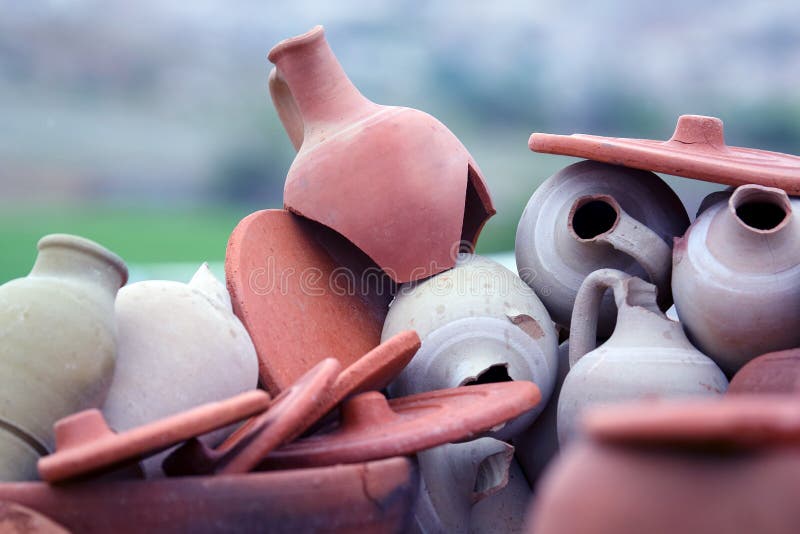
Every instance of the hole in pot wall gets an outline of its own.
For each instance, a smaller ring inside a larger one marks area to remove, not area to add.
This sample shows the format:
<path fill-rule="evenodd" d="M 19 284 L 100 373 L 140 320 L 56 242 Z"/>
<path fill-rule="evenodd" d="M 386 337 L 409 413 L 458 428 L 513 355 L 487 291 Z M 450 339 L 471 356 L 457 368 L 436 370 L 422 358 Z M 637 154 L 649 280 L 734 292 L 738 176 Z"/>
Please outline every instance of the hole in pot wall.
<path fill-rule="evenodd" d="M 743 223 L 752 228 L 759 230 L 771 230 L 775 228 L 785 219 L 787 214 L 781 206 L 771 202 L 763 201 L 746 202 L 740 205 L 736 209 L 736 213 L 738 217 Z"/>
<path fill-rule="evenodd" d="M 508 372 L 507 364 L 497 364 L 489 367 L 483 372 L 479 373 L 477 377 L 465 380 L 461 385 L 464 386 L 513 381 Z"/>
<path fill-rule="evenodd" d="M 508 471 L 512 455 L 504 451 L 486 457 L 478 466 L 473 492 L 477 500 L 481 498 L 489 496 L 497 492 L 507 485 L 508 481 Z"/>
<path fill-rule="evenodd" d="M 573 214 L 572 223 L 573 230 L 578 237 L 582 239 L 592 239 L 607 232 L 613 228 L 618 218 L 618 214 L 615 208 L 610 204 L 603 200 L 591 200 L 577 208 Z"/>

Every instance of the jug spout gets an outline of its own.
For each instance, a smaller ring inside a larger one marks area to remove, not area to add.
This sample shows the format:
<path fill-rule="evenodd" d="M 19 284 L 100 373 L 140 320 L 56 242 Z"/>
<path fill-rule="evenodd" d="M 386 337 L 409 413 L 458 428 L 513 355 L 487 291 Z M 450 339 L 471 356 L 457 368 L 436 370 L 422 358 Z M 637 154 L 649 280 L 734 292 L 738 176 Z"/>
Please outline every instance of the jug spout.
<path fill-rule="evenodd" d="M 276 71 L 269 77 L 274 101 L 278 92 L 275 88 L 276 84 L 285 83 L 307 132 L 314 123 L 333 123 L 363 115 L 377 106 L 363 96 L 348 78 L 326 40 L 322 26 L 316 26 L 307 33 L 281 41 L 269 53 L 268 58 L 276 67 Z M 288 105 L 275 100 L 276 107 L 285 107 Z M 291 130 L 287 124 L 287 131 Z"/>

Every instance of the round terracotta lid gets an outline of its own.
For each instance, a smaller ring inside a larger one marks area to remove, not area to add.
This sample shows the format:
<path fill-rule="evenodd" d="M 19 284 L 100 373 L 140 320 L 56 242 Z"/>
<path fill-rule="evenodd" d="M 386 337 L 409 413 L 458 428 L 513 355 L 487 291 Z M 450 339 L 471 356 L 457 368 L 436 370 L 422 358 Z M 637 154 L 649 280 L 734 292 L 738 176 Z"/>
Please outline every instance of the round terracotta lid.
<path fill-rule="evenodd" d="M 737 186 L 749 183 L 784 189 L 790 195 L 800 195 L 800 157 L 792 155 L 747 148 L 733 147 L 725 145 L 722 121 L 718 118 L 693 115 L 684 115 L 679 117 L 673 136 L 667 141 L 615 138 L 581 134 L 561 135 L 533 133 L 529 140 L 530 150 L 537 152 L 579 157 L 629 167 L 723 184 Z"/>
<path fill-rule="evenodd" d="M 37 463 L 41 478 L 51 483 L 111 470 L 124 464 L 159 452 L 185 440 L 222 428 L 265 410 L 270 405 L 270 397 L 266 392 L 255 390 L 218 402 L 209 403 L 187 411 L 117 434 L 109 428 L 100 411 L 96 409 L 82 411 L 57 421 L 54 427 L 57 452 L 41 458 Z"/>
<path fill-rule="evenodd" d="M 428 392 L 388 401 L 380 392 L 368 392 L 353 397 L 343 405 L 339 426 L 329 432 L 317 434 L 291 443 L 271 453 L 260 466 L 267 468 L 285 468 L 322 466 L 340 463 L 353 463 L 410 454 L 446 443 L 468 439 L 486 431 L 496 429 L 509 420 L 533 408 L 542 399 L 539 390 L 533 382 L 513 381 L 509 382 L 483 384 Z"/>
<path fill-rule="evenodd" d="M 670 445 L 702 448 L 713 446 L 728 448 L 752 448 L 785 445 L 800 446 L 800 403 L 795 395 L 736 395 L 712 400 L 646 401 L 614 406 L 599 407 L 587 412 L 583 420 L 584 428 L 589 436 L 600 441 L 629 444 L 652 445 Z"/>
<path fill-rule="evenodd" d="M 249 215 L 240 222 L 231 234 L 227 247 L 225 266 L 227 285 L 230 292 L 234 311 L 247 329 L 257 351 L 261 383 L 275 397 L 319 362 L 328 357 L 336 358 L 345 368 L 379 344 L 384 321 L 392 295 L 391 281 L 361 252 L 334 231 L 283 210 L 262 210 Z"/>
<path fill-rule="evenodd" d="M 254 468 L 270 451 L 300 435 L 332 407 L 332 387 L 341 370 L 339 362 L 331 357 L 319 363 L 273 400 L 270 409 L 249 421 L 235 432 L 215 450 L 196 439 L 189 441 L 169 455 L 163 463 L 164 472 L 170 476 L 213 473 L 230 474 L 246 473 Z"/>
<path fill-rule="evenodd" d="M 0 533 L 7 534 L 67 534 L 70 532 L 65 528 L 39 512 L 15 503 L 4 501 L 0 501 Z"/>
<path fill-rule="evenodd" d="M 735 375 L 731 381 L 727 392 L 728 394 L 751 393 L 766 393 L 771 394 L 788 393 L 800 394 L 800 348 L 765 354 L 755 358 L 743 366 Z"/>

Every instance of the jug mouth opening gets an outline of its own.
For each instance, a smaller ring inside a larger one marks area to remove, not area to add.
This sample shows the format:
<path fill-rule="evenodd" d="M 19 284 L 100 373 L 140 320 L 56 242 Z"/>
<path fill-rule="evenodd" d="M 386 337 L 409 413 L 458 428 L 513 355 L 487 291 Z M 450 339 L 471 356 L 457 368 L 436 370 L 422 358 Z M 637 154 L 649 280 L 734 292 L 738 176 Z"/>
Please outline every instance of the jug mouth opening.
<path fill-rule="evenodd" d="M 778 231 L 788 223 L 792 213 L 791 205 L 785 192 L 779 189 L 765 187 L 754 185 L 746 185 L 736 189 L 729 201 L 729 206 L 739 222 L 750 230 L 760 233 L 768 234 Z"/>
<path fill-rule="evenodd" d="M 113 268 L 119 275 L 121 279 L 121 287 L 127 283 L 129 273 L 126 265 L 124 261 L 121 257 L 95 242 L 82 237 L 68 234 L 50 234 L 40 239 L 36 247 L 40 251 L 50 248 L 62 248 L 74 250 L 98 259 Z"/>
<path fill-rule="evenodd" d="M 272 48 L 268 54 L 268 60 L 274 64 L 284 52 L 291 48 L 312 42 L 320 38 L 324 35 L 324 27 L 321 25 L 317 25 L 307 32 L 299 35 L 282 40 Z"/>
<path fill-rule="evenodd" d="M 620 215 L 620 207 L 614 198 L 607 195 L 587 195 L 577 199 L 571 207 L 568 219 L 569 230 L 577 240 L 584 242 L 592 241 L 614 230 L 618 223 Z"/>

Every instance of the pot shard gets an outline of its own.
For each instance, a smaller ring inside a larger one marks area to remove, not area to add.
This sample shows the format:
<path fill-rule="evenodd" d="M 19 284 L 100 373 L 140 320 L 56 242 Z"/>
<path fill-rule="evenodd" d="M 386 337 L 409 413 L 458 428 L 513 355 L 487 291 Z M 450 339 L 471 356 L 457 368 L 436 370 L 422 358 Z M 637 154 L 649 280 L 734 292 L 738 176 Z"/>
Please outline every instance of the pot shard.
<path fill-rule="evenodd" d="M 557 337 L 554 326 L 546 310 L 534 292 L 515 274 L 492 260 L 471 254 L 460 254 L 454 268 L 424 281 L 401 286 L 390 308 L 382 333 L 383 340 L 407 328 L 415 328 L 422 340 L 422 347 L 389 388 L 390 394 L 395 397 L 466 385 L 527 379 L 536 383 L 545 401 L 549 398 L 555 381 L 556 369 Z M 542 404 L 491 434 L 500 439 L 507 439 L 529 426 L 543 408 Z"/>
<path fill-rule="evenodd" d="M 230 298 L 225 287 L 204 263 L 188 284 L 165 281 L 146 281 L 127 286 L 119 292 L 116 302 L 118 333 L 118 357 L 113 381 L 102 411 L 109 426 L 119 433 L 210 402 L 219 401 L 256 388 L 258 381 L 258 362 L 255 349 L 245 328 L 233 313 Z M 169 449 L 143 461 L 143 467 L 148 476 L 163 476 L 161 464 L 168 453 Z M 230 429 L 223 429 L 202 438 L 210 446 L 215 446 L 230 433 Z"/>
<path fill-rule="evenodd" d="M 77 411 L 100 406 L 105 399 L 112 379 L 116 354 L 114 314 L 114 301 L 117 291 L 127 281 L 127 268 L 119 257 L 98 244 L 77 236 L 54 234 L 42 238 L 38 244 L 39 253 L 30 275 L 0 286 L 0 392 L 0 480 L 18 480 L 37 479 L 36 464 L 39 457 L 48 454 L 54 444 L 53 424 L 59 419 Z"/>
<path fill-rule="evenodd" d="M 791 349 L 762 355 L 750 361 L 737 371 L 730 383 L 727 394 L 755 393 L 764 394 L 800 394 L 800 349 Z"/>
<path fill-rule="evenodd" d="M 52 518 L 74 532 L 88 533 L 154 533 L 191 532 L 203 533 L 242 532 L 355 531 L 369 533 L 405 531 L 418 490 L 418 473 L 414 464 L 409 458 L 392 458 L 381 461 L 333 467 L 213 477 L 183 477 L 139 481 L 87 482 L 64 488 L 37 482 L 0 484 L 0 498 L 29 507 Z"/>
<path fill-rule="evenodd" d="M 698 348 L 713 359 L 730 376 L 752 359 L 761 354 L 800 346 L 800 330 L 797 326 L 800 308 L 800 220 L 797 216 L 800 200 L 790 199 L 782 190 L 754 185 L 746 185 L 738 188 L 728 196 L 718 195 L 718 202 L 706 208 L 695 221 L 682 239 L 676 240 L 673 261 L 673 292 L 678 315 L 689 337 Z"/>
<path fill-rule="evenodd" d="M 654 173 L 592 161 L 584 161 L 566 167 L 546 180 L 531 196 L 518 225 L 515 244 L 517 267 L 521 278 L 539 295 L 554 321 L 563 328 L 569 328 L 576 296 L 582 282 L 590 273 L 603 268 L 613 268 L 649 281 L 658 287 L 658 302 L 662 310 L 668 310 L 672 301 L 670 285 L 672 245 L 674 236 L 682 236 L 689 224 L 689 218 L 680 200 L 665 182 Z M 602 337 L 608 337 L 613 330 L 615 315 L 613 300 L 608 296 L 602 302 L 598 330 Z"/>
<path fill-rule="evenodd" d="M 425 278 L 450 268 L 461 245 L 473 246 L 485 222 L 495 211 L 479 168 L 464 146 L 444 125 L 430 115 L 414 109 L 378 105 L 365 98 L 350 81 L 326 41 L 323 28 L 318 26 L 304 34 L 283 41 L 270 50 L 269 59 L 276 65 L 270 76 L 270 89 L 273 102 L 290 138 L 298 152 L 287 176 L 283 199 L 286 209 L 332 228 L 360 248 L 396 282 L 402 283 Z"/>
<path fill-rule="evenodd" d="M 574 309 L 570 337 L 570 368 L 559 396 L 557 421 L 559 442 L 562 446 L 578 434 L 578 419 L 587 406 L 647 398 L 675 398 L 691 396 L 720 396 L 727 390 L 728 382 L 723 373 L 712 360 L 693 347 L 683 332 L 680 323 L 670 320 L 658 309 L 654 286 L 642 280 L 612 269 L 603 269 L 591 274 L 581 286 Z M 603 295 L 608 288 L 612 290 L 619 311 L 616 327 L 611 337 L 596 349 L 596 329 L 598 309 Z"/>
<path fill-rule="evenodd" d="M 732 396 L 716 403 L 684 402 L 682 417 L 672 402 L 663 404 L 669 419 L 658 416 L 660 409 L 648 403 L 594 411 L 606 422 L 601 426 L 597 420 L 589 439 L 569 447 L 546 474 L 529 513 L 527 532 L 541 534 L 568 532 L 575 534 L 677 533 L 698 534 L 711 532 L 740 533 L 764 532 L 786 534 L 797 532 L 800 518 L 796 497 L 800 492 L 800 453 L 797 424 L 800 419 L 795 398 L 785 397 L 778 402 L 795 413 L 790 419 L 795 427 L 794 442 L 763 443 L 755 448 L 733 449 L 725 438 L 724 425 L 729 425 L 728 437 L 735 442 L 746 432 L 739 414 L 741 403 L 729 411 L 728 423 L 720 423 L 720 409 Z M 692 416 L 692 425 L 701 430 L 704 426 L 696 424 L 703 418 L 720 432 L 721 439 L 710 446 L 703 435 L 697 444 L 692 443 L 681 421 L 687 414 Z M 618 435 L 618 424 L 633 438 L 637 435 L 636 422 L 629 419 L 631 412 L 638 412 L 636 420 L 645 425 L 644 433 L 657 428 L 659 439 L 650 443 L 620 435 L 609 441 L 604 435 L 604 427 Z M 770 426 L 769 407 L 755 405 L 750 430 Z M 786 427 L 785 413 L 774 421 L 778 430 Z M 763 402 L 754 396 L 755 403 Z"/>

